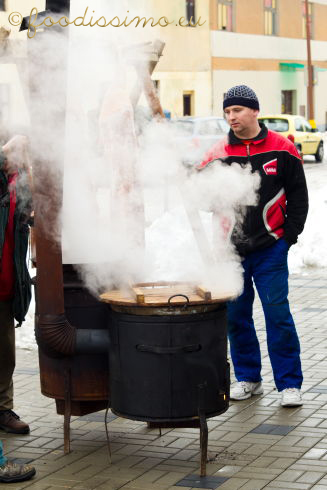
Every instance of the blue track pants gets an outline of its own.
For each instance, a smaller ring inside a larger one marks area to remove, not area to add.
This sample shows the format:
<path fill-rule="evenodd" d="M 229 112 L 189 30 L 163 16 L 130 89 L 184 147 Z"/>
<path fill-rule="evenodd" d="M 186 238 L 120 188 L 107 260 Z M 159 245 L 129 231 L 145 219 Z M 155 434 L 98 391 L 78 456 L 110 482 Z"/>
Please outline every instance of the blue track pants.
<path fill-rule="evenodd" d="M 242 263 L 244 270 L 244 290 L 241 296 L 228 304 L 228 332 L 232 359 L 237 380 L 257 382 L 261 380 L 261 360 L 260 349 L 253 321 L 254 282 L 262 304 L 266 325 L 268 350 L 276 386 L 279 392 L 286 388 L 301 388 L 303 378 L 300 357 L 300 346 L 293 319 L 289 309 L 288 296 L 288 267 L 287 263 L 288 245 L 284 239 L 279 239 L 274 245 L 266 249 L 248 254 Z"/>

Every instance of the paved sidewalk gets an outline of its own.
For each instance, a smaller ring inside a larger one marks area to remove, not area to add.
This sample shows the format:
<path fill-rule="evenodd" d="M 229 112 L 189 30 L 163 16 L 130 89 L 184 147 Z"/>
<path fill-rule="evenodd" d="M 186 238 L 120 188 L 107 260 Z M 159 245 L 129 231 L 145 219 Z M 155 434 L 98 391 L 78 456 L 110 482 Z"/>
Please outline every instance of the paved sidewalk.
<path fill-rule="evenodd" d="M 264 367 L 263 371 L 265 394 L 242 402 L 232 403 L 227 413 L 209 421 L 209 461 L 207 468 L 209 478 L 199 483 L 199 430 L 193 429 L 163 430 L 160 438 L 157 430 L 149 430 L 146 424 L 112 417 L 109 427 L 113 456 L 111 466 L 108 460 L 103 412 L 72 419 L 72 453 L 65 457 L 63 453 L 63 417 L 56 414 L 54 401 L 40 395 L 37 352 L 18 350 L 18 360 L 15 378 L 16 410 L 32 426 L 30 436 L 10 436 L 0 432 L 8 457 L 25 462 L 33 462 L 37 469 L 37 476 L 34 480 L 20 484 L 0 485 L 0 488 L 14 489 L 29 488 L 37 490 L 72 488 L 82 490 L 96 489 L 101 490 L 176 490 L 196 488 L 207 488 L 224 490 L 295 489 L 327 490 L 327 270 L 320 274 L 314 271 L 305 276 L 293 275 L 290 280 L 290 300 L 301 340 L 303 365 L 305 380 L 303 388 L 305 405 L 296 409 L 280 408 L 279 395 L 274 388 L 265 342 L 265 329 L 260 305 L 255 306 L 256 325 L 262 346 Z"/>

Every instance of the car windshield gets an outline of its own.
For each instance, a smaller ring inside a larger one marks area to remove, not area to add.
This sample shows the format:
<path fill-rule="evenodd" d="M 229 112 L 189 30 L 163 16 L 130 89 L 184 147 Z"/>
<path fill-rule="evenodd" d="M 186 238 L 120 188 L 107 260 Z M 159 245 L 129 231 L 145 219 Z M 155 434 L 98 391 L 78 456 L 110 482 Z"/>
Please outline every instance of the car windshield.
<path fill-rule="evenodd" d="M 219 122 L 219 124 L 221 128 L 222 132 L 227 133 L 229 132 L 230 128 L 229 124 L 223 119 L 220 119 Z"/>
<path fill-rule="evenodd" d="M 289 130 L 289 124 L 287 119 L 275 118 L 263 118 L 259 120 L 262 121 L 268 128 L 269 129 L 276 132 L 285 132 Z"/>
<path fill-rule="evenodd" d="M 179 133 L 185 135 L 192 135 L 193 133 L 194 127 L 194 123 L 191 121 L 184 121 L 178 120 L 176 121 L 171 121 L 174 125 Z"/>
<path fill-rule="evenodd" d="M 225 134 L 229 132 L 229 126 L 225 120 L 221 118 L 217 118 L 199 119 L 195 118 L 194 120 L 183 120 L 179 119 L 171 121 L 179 134 L 185 136 L 189 136 L 194 134 L 202 136 L 212 136 L 221 134 Z"/>

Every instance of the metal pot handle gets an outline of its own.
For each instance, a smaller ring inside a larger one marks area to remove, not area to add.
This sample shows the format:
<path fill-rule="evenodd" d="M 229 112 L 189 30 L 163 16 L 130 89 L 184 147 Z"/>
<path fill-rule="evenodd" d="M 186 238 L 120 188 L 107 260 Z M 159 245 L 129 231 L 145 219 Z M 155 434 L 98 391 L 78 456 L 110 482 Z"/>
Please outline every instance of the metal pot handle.
<path fill-rule="evenodd" d="M 181 307 L 185 309 L 188 307 L 190 302 L 188 296 L 187 296 L 183 294 L 174 294 L 176 295 L 172 295 L 168 300 L 168 304 L 170 307 L 174 305 L 171 304 L 171 300 L 176 297 L 182 297 L 186 299 L 186 303 Z"/>
<path fill-rule="evenodd" d="M 175 354 L 192 352 L 196 352 L 202 349 L 200 344 L 181 346 L 170 347 L 160 346 L 143 345 L 139 344 L 141 345 L 136 345 L 136 349 L 141 352 L 146 352 L 158 354 Z"/>

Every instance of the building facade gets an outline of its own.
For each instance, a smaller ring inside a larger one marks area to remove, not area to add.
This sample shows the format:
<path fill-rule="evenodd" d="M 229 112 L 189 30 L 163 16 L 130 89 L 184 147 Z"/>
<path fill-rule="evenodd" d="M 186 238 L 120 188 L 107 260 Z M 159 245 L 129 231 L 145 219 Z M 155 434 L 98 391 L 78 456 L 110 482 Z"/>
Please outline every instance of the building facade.
<path fill-rule="evenodd" d="M 221 115 L 223 95 L 229 87 L 238 84 L 247 84 L 257 92 L 260 100 L 262 113 L 277 113 L 281 112 L 307 115 L 307 72 L 306 61 L 307 57 L 304 0 L 191 0 L 178 0 L 179 14 L 184 16 L 191 2 L 195 17 L 208 21 L 201 27 L 187 27 L 180 34 L 180 43 L 174 45 L 176 61 L 180 55 L 194 62 L 194 74 L 191 82 L 186 76 L 187 70 L 183 63 L 172 63 L 169 56 L 160 64 L 156 75 L 162 88 L 160 93 L 163 106 L 177 116 L 186 115 Z M 312 33 L 311 46 L 315 85 L 315 119 L 318 124 L 325 124 L 327 120 L 327 97 L 325 88 L 327 80 L 327 0 L 310 1 L 309 8 Z M 199 89 L 209 95 L 210 101 L 204 101 L 192 81 L 201 77 L 208 82 L 204 85 Z M 210 52 L 210 67 L 205 63 L 196 65 L 194 60 L 202 54 L 205 61 Z M 179 27 L 172 27 L 171 32 L 164 33 L 167 37 L 167 45 L 174 37 Z M 189 105 L 182 104 L 188 92 L 192 94 L 193 102 Z M 195 38 L 185 36 L 185 31 L 191 31 Z M 201 38 L 202 44 L 196 42 Z"/>
<path fill-rule="evenodd" d="M 187 115 L 205 116 L 210 115 L 221 115 L 223 95 L 229 87 L 238 84 L 248 84 L 258 93 L 262 113 L 297 113 L 307 116 L 307 74 L 306 61 L 307 55 L 306 42 L 304 0 L 169 0 L 120 0 L 119 5 L 126 11 L 132 10 L 142 16 L 158 18 L 165 17 L 170 23 L 165 27 L 138 27 L 139 38 L 152 40 L 159 38 L 166 43 L 163 55 L 153 75 L 163 108 L 171 113 L 172 117 Z M 327 97 L 325 88 L 327 74 L 327 0 L 310 0 L 310 17 L 312 32 L 312 62 L 314 66 L 315 118 L 317 124 L 327 124 Z M 9 119 L 15 124 L 19 122 L 24 124 L 28 119 L 23 85 L 17 65 L 8 62 L 1 51 L 4 42 L 0 42 L 0 122 Z M 24 16 L 28 15 L 32 7 L 37 7 L 40 11 L 44 9 L 45 0 L 0 0 L 0 26 L 11 29 L 10 37 L 22 41 L 24 34 L 18 32 L 20 27 L 11 27 L 8 23 L 9 12 L 19 12 Z M 76 0 L 72 0 L 72 5 L 82 5 Z M 126 33 L 135 27 L 124 28 Z M 0 29 L 0 39 L 5 33 Z"/>

